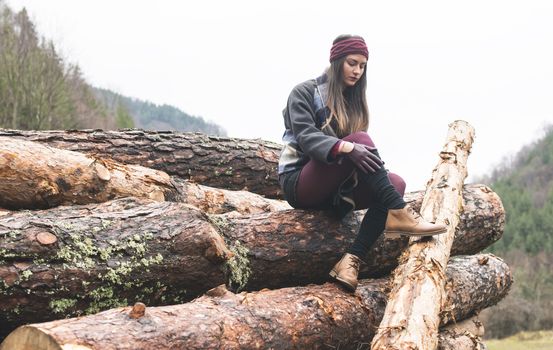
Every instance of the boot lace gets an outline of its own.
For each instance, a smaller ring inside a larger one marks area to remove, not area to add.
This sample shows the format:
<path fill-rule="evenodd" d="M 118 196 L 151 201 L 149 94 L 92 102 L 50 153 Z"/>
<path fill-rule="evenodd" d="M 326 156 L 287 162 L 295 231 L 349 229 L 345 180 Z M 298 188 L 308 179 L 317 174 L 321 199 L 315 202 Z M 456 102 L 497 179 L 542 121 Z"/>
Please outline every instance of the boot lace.
<path fill-rule="evenodd" d="M 359 268 L 360 263 L 359 259 L 353 258 L 349 260 L 349 266 L 350 268 L 354 268 L 356 270 L 360 269 Z"/>
<path fill-rule="evenodd" d="M 406 202 L 407 209 L 411 212 L 416 220 L 419 221 L 419 219 L 423 219 L 423 218 L 420 213 L 413 208 L 411 204 L 415 202 L 415 200 L 411 200 L 411 201 Z"/>

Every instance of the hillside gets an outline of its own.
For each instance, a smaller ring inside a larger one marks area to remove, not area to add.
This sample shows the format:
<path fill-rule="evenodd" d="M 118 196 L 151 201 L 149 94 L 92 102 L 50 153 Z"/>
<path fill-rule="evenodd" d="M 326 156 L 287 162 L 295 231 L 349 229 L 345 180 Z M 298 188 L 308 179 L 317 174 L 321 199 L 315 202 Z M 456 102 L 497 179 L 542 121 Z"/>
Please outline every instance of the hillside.
<path fill-rule="evenodd" d="M 128 112 L 132 118 L 135 127 L 150 130 L 164 130 L 181 131 L 200 132 L 212 135 L 226 136 L 226 131 L 218 125 L 210 122 L 206 122 L 202 117 L 191 116 L 177 108 L 169 105 L 159 105 L 146 101 L 121 95 L 107 89 L 99 88 L 93 88 L 94 92 L 97 98 L 107 105 L 116 105 L 120 103 Z"/>
<path fill-rule="evenodd" d="M 553 265 L 553 127 L 549 126 L 545 128 L 543 137 L 522 149 L 513 157 L 500 166 L 489 177 L 478 181 L 489 184 L 501 197 L 506 213 L 506 224 L 503 238 L 494 244 L 489 250 L 503 257 L 514 270 L 515 283 L 510 295 L 497 306 L 483 313 L 487 328 L 487 334 L 497 338 L 528 330 L 553 329 Z"/>
<path fill-rule="evenodd" d="M 553 253 L 553 201 L 553 127 L 548 127 L 544 137 L 525 147 L 516 155 L 510 163 L 504 164 L 494 171 L 491 177 L 486 180 L 501 197 L 507 213 L 507 221 L 504 238 L 493 246 L 492 251 L 502 253 L 517 249 L 533 255 L 543 252 Z"/>
<path fill-rule="evenodd" d="M 29 130 L 66 129 L 112 129 L 136 127 L 153 130 L 198 131 L 208 134 L 225 135 L 225 131 L 218 125 L 204 121 L 201 117 L 190 116 L 174 107 L 166 105 L 158 106 L 152 103 L 131 98 L 103 89 L 94 88 L 85 79 L 80 67 L 65 60 L 58 51 L 55 44 L 38 33 L 26 10 L 14 12 L 0 0 L 0 128 Z"/>

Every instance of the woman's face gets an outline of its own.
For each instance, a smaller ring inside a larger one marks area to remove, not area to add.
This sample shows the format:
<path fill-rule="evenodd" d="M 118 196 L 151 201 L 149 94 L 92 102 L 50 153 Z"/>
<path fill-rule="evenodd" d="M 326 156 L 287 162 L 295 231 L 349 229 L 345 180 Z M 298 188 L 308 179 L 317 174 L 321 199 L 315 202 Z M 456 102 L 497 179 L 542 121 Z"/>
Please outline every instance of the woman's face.
<path fill-rule="evenodd" d="M 350 87 L 354 86 L 361 77 L 364 71 L 367 61 L 366 57 L 360 54 L 351 54 L 346 56 L 346 58 L 343 64 L 342 70 L 343 82 L 345 87 Z"/>

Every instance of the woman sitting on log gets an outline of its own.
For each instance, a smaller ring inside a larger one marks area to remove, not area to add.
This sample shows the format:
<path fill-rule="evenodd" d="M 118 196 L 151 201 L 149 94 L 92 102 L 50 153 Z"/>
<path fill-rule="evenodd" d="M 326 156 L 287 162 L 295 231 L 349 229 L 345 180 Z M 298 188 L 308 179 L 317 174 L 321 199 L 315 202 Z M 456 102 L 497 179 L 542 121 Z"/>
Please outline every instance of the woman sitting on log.
<path fill-rule="evenodd" d="M 368 208 L 353 244 L 331 271 L 329 275 L 351 291 L 355 291 L 360 261 L 365 257 L 371 246 L 383 231 L 389 237 L 402 235 L 415 236 L 429 236 L 444 233 L 446 226 L 426 222 L 418 215 L 409 211 L 403 198 L 405 183 L 401 177 L 386 170 L 375 146 L 367 132 L 369 119 L 366 98 L 366 65 L 368 58 L 368 50 L 363 37 L 342 34 L 334 40 L 330 53 L 330 66 L 322 76 L 299 84 L 291 92 L 283 113 L 285 128 L 283 139 L 284 145 L 279 161 L 279 181 L 288 202 L 295 208 L 314 209 L 331 209 L 341 218 L 351 210 Z"/>

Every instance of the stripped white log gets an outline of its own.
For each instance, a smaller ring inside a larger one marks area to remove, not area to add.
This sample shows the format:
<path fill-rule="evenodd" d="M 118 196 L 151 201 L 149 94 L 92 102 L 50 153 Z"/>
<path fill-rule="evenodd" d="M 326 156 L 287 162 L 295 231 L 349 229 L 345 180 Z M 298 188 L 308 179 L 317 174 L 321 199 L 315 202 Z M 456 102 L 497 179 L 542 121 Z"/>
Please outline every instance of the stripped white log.
<path fill-rule="evenodd" d="M 438 344 L 438 330 L 440 315 L 445 300 L 445 268 L 448 261 L 456 227 L 459 222 L 459 218 L 462 207 L 462 194 L 463 182 L 467 175 L 466 164 L 474 136 L 474 129 L 465 121 L 456 121 L 450 124 L 445 146 L 440 154 L 440 161 L 433 171 L 432 178 L 428 183 L 420 214 L 428 221 L 442 223 L 448 226 L 446 233 L 430 238 L 412 238 L 409 247 L 402 255 L 399 266 L 395 269 L 392 288 L 383 319 L 372 342 L 372 350 L 411 350 L 436 349 Z"/>

